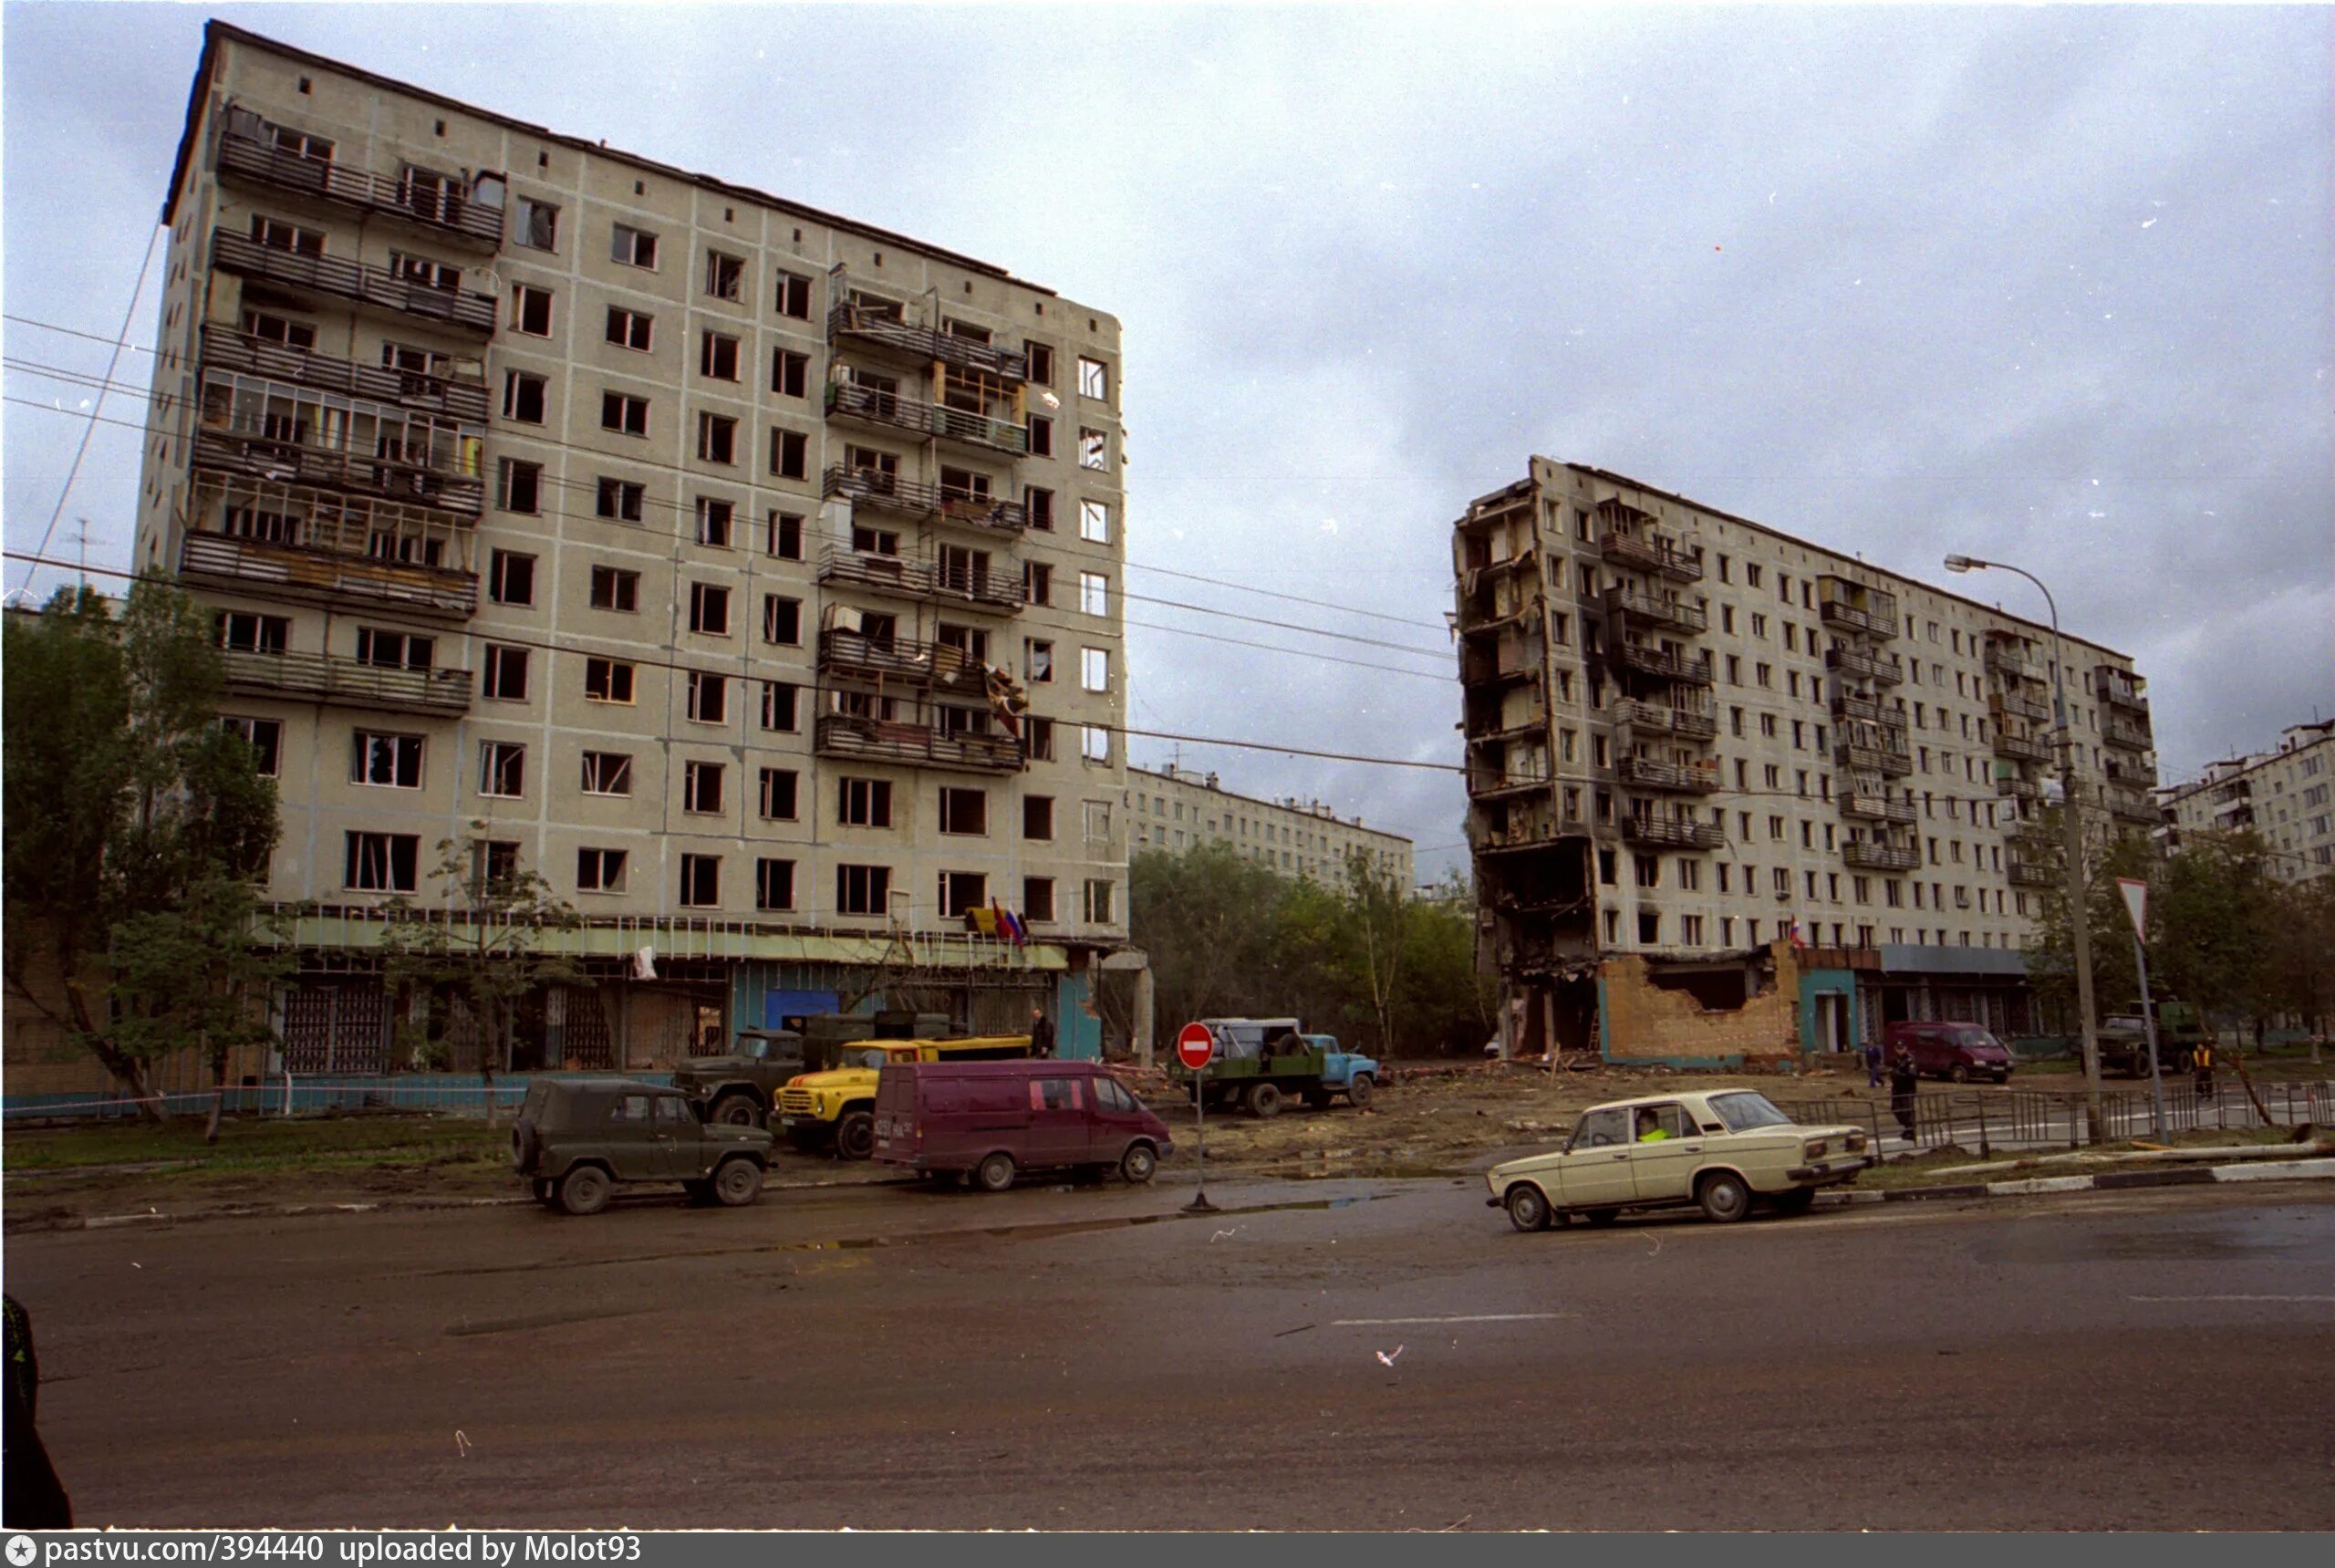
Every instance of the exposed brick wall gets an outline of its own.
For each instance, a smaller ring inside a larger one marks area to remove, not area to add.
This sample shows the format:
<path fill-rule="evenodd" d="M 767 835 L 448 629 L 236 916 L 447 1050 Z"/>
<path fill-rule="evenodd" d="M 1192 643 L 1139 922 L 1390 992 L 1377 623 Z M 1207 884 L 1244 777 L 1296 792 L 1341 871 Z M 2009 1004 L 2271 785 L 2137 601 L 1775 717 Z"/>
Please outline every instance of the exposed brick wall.
<path fill-rule="evenodd" d="M 1776 981 L 1737 1010 L 1708 1010 L 1688 992 L 1657 987 L 1648 980 L 1646 961 L 1635 955 L 1614 955 L 1604 960 L 1600 970 L 1606 1053 L 1613 1061 L 1726 1061 L 1796 1055 L 1800 1048 L 1796 1007 L 1800 990 L 1798 966 L 1788 942 L 1770 943 Z"/>

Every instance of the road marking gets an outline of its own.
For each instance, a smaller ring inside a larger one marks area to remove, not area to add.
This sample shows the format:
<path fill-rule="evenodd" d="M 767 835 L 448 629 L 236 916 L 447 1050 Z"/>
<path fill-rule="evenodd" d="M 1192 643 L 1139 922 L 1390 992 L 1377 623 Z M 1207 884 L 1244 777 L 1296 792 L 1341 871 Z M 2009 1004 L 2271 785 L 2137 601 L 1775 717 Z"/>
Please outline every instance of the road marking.
<path fill-rule="evenodd" d="M 2320 1294 L 2281 1294 L 2276 1295 L 2206 1294 L 2203 1295 L 2129 1296 L 2127 1300 L 2139 1303 L 2335 1303 L 2335 1295 Z"/>
<path fill-rule="evenodd" d="M 1542 1321 L 1577 1317 L 1581 1314 L 1567 1313 L 1536 1313 L 1531 1314 L 1481 1314 L 1444 1316 L 1421 1316 L 1344 1320 L 1334 1320 L 1331 1326 L 1374 1326 L 1424 1325 L 1527 1321 Z"/>

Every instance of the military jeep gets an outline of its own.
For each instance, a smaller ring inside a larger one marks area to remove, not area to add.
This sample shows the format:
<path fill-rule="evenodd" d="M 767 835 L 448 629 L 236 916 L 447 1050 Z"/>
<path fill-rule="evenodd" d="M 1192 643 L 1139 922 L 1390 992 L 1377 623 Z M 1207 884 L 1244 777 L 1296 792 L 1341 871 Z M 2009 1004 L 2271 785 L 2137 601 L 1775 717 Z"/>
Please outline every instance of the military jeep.
<path fill-rule="evenodd" d="M 539 1201 L 575 1216 L 597 1212 L 607 1206 L 617 1183 L 678 1183 L 694 1202 L 740 1206 L 753 1203 L 762 1187 L 773 1137 L 765 1129 L 704 1122 L 687 1095 L 672 1088 L 618 1079 L 539 1079 L 530 1085 L 513 1131 L 513 1164 Z"/>
<path fill-rule="evenodd" d="M 698 1102 L 706 1121 L 749 1127 L 763 1126 L 775 1106 L 778 1091 L 790 1080 L 810 1069 L 802 1034 L 784 1029 L 739 1030 L 732 1051 L 727 1054 L 689 1057 L 672 1074 L 673 1085 Z"/>

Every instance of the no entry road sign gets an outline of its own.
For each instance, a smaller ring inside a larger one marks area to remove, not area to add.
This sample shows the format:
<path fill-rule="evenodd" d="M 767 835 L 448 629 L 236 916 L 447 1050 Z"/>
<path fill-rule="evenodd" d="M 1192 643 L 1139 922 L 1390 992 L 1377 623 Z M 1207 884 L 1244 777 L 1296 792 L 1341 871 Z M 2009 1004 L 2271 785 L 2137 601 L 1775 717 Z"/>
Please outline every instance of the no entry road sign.
<path fill-rule="evenodd" d="M 1177 1049 L 1179 1061 L 1186 1068 L 1197 1072 L 1205 1068 L 1212 1057 L 1214 1042 L 1210 1032 L 1201 1023 L 1192 1023 L 1183 1026 L 1177 1038 Z"/>

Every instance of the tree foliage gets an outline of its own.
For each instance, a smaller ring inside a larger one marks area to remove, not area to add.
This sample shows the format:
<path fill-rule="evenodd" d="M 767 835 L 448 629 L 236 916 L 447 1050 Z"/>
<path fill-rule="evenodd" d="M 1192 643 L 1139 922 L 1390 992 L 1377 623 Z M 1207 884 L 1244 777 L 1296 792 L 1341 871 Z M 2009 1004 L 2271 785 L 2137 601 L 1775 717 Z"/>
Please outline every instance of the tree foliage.
<path fill-rule="evenodd" d="M 88 1052 L 155 1117 L 148 1064 L 181 1045 L 204 1047 L 219 1080 L 234 1045 L 266 1038 L 266 997 L 278 961 L 255 946 L 257 892 L 277 836 L 275 791 L 242 739 L 216 723 L 224 671 L 202 611 L 166 586 L 138 584 L 120 608 L 89 589 L 61 590 L 40 614 L 9 616 L 5 633 L 5 788 L 6 818 L 5 972 L 11 992 L 61 1025 L 67 1038 Z"/>
<path fill-rule="evenodd" d="M 1284 878 L 1223 845 L 1209 844 L 1178 854 L 1138 851 L 1130 867 L 1132 940 L 1147 953 L 1155 979 L 1157 1027 L 1163 1037 L 1190 1019 L 1233 1015 L 1298 1015 L 1313 1029 L 1389 1056 L 1475 1053 L 1494 1029 L 1494 987 L 1476 971 L 1471 902 L 1460 887 L 1436 899 L 1419 899 L 1362 858 L 1337 885 Z"/>

